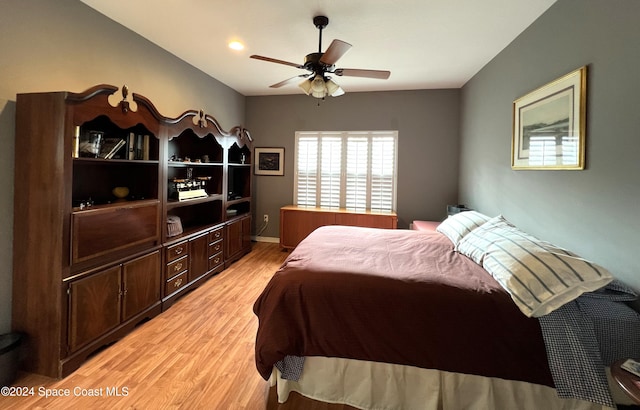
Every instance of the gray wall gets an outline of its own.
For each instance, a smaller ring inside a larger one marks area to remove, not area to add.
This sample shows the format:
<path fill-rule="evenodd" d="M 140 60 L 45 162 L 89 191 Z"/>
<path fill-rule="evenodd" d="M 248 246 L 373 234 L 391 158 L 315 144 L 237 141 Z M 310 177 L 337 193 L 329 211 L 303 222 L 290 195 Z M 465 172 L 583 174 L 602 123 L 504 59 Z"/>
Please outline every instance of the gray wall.
<path fill-rule="evenodd" d="M 640 290 L 640 261 L 637 254 L 640 231 L 640 123 L 639 107 L 640 27 L 640 2 L 636 0 L 560 0 L 462 88 L 461 129 L 460 190 L 461 200 L 490 215 L 502 214 L 524 230 L 569 249 L 608 268 L 615 276 Z M 583 65 L 588 65 L 588 105 L 587 112 L 586 171 L 513 171 L 510 167 L 510 149 L 513 100 L 542 85 Z"/>
<path fill-rule="evenodd" d="M 293 203 L 293 175 L 295 131 L 312 130 L 337 130 L 341 131 L 364 130 L 398 130 L 398 169 L 397 210 L 400 227 L 406 227 L 414 219 L 441 220 L 446 216 L 446 204 L 457 202 L 459 110 L 459 90 L 423 90 L 415 91 L 352 93 L 322 101 L 318 107 L 318 100 L 304 95 L 247 97 L 246 111 L 247 126 L 252 132 L 255 147 L 285 147 L 285 176 L 255 176 L 254 183 L 256 226 L 260 228 L 263 214 L 269 214 L 270 221 L 262 236 L 274 238 L 279 236 L 279 207 Z"/>
<path fill-rule="evenodd" d="M 17 93 L 67 90 L 79 93 L 96 84 L 128 85 L 130 91 L 146 96 L 154 103 L 161 114 L 174 118 L 188 109 L 202 109 L 217 118 L 223 128 L 228 130 L 236 125 L 244 125 L 245 97 L 228 87 L 76 0 L 2 0 L 0 10 L 0 146 L 0 181 L 4 189 L 0 199 L 0 300 L 0 333 L 10 331 L 12 266 L 13 187 L 15 97 Z"/>

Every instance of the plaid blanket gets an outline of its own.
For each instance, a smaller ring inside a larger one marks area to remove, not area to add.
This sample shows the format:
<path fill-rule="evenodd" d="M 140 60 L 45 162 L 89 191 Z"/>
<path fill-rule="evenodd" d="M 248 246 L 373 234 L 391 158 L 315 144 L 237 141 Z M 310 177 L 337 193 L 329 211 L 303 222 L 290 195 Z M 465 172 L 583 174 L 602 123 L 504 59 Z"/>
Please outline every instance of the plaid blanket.
<path fill-rule="evenodd" d="M 575 300 L 544 316 L 538 318 L 541 326 L 550 368 L 559 397 L 581 399 L 616 408 L 608 387 L 605 366 L 609 366 L 618 359 L 629 357 L 640 357 L 640 315 L 623 302 L 635 300 L 637 296 L 634 291 L 616 280 L 598 291 L 586 293 Z"/>

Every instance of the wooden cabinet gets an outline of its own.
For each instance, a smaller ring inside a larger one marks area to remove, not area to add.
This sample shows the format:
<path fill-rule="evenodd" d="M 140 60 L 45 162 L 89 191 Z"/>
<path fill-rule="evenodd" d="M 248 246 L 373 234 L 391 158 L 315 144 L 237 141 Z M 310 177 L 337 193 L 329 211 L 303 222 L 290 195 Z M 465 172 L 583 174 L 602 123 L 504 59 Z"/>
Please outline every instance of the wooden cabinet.
<path fill-rule="evenodd" d="M 163 300 L 163 309 L 169 308 L 182 293 L 197 286 L 205 279 L 225 269 L 223 252 L 224 240 L 224 227 L 220 225 L 212 229 L 203 231 L 185 241 L 165 247 L 166 262 L 165 273 L 165 288 Z"/>
<path fill-rule="evenodd" d="M 208 238 L 208 233 L 203 233 L 196 237 L 189 240 L 190 260 L 189 281 L 192 281 L 206 274 L 208 270 L 208 249 L 209 245 Z"/>
<path fill-rule="evenodd" d="M 85 210 L 72 212 L 72 264 L 82 262 L 108 254 L 150 244 L 154 245 L 158 243 L 159 229 L 160 204 L 158 200 L 145 200 L 132 203 L 123 203 L 117 202 L 113 204 L 102 206 L 94 206 Z"/>
<path fill-rule="evenodd" d="M 187 240 L 189 264 L 188 271 L 178 277 L 169 275 L 177 272 L 167 270 L 165 295 L 162 308 L 168 308 L 178 296 L 199 285 L 207 278 L 217 273 L 251 249 L 250 243 L 243 243 L 242 253 L 236 252 L 230 259 L 224 250 L 229 238 L 226 226 L 238 220 L 250 217 L 252 200 L 251 196 L 252 164 L 251 139 L 247 131 L 236 127 L 229 133 L 224 132 L 214 118 L 197 111 L 188 111 L 176 119 L 166 120 L 167 139 L 165 152 L 167 164 L 165 197 L 166 201 L 167 217 L 179 218 L 182 230 L 175 235 L 166 228 L 163 236 L 165 245 L 173 244 L 177 241 Z M 247 231 L 250 236 L 250 224 Z"/>
<path fill-rule="evenodd" d="M 190 263 L 188 245 L 189 247 L 188 241 L 184 241 L 165 247 L 165 255 L 167 263 L 165 269 L 165 286 L 164 290 L 163 303 L 169 306 L 166 302 L 170 298 L 178 291 L 187 285 L 189 277 L 189 269 Z"/>
<path fill-rule="evenodd" d="M 161 263 L 160 250 L 144 256 L 122 264 L 122 321 L 126 321 L 160 301 L 161 279 Z"/>
<path fill-rule="evenodd" d="M 155 251 L 150 254 L 103 270 L 78 280 L 72 281 L 69 285 L 69 350 L 73 352 L 131 318 L 149 308 L 160 304 L 160 251 Z"/>
<path fill-rule="evenodd" d="M 299 207 L 293 205 L 282 207 L 280 211 L 280 247 L 288 249 L 295 248 L 309 233 L 321 226 L 332 225 L 343 225 L 393 229 L 397 229 L 397 215 L 393 212 L 387 212 L 381 213 L 366 211 L 361 212 L 343 209 L 330 209 Z"/>
<path fill-rule="evenodd" d="M 79 348 L 117 326 L 120 322 L 121 310 L 120 298 L 121 294 L 121 268 L 117 266 L 102 271 L 85 278 L 72 282 L 69 286 L 70 313 L 69 328 L 69 350 L 74 353 Z"/>
<path fill-rule="evenodd" d="M 26 333 L 28 340 L 24 370 L 52 377 L 63 377 L 74 370 L 95 350 L 120 338 L 139 323 L 158 314 L 186 289 L 192 288 L 225 267 L 225 224 L 248 218 L 251 212 L 251 138 L 247 130 L 237 127 L 225 132 L 213 117 L 196 110 L 188 110 L 175 119 L 162 116 L 148 99 L 123 88 L 119 97 L 115 86 L 99 85 L 80 93 L 64 92 L 18 94 L 16 101 L 12 323 L 13 331 Z M 180 232 L 168 230 L 168 217 L 180 218 Z M 250 228 L 245 223 L 240 236 L 248 236 Z M 244 241 L 241 249 L 251 249 Z"/>
<path fill-rule="evenodd" d="M 251 217 L 248 215 L 227 223 L 226 228 L 226 243 L 225 260 L 227 264 L 229 264 L 238 259 L 251 250 L 251 239 L 250 235 L 251 225 Z"/>

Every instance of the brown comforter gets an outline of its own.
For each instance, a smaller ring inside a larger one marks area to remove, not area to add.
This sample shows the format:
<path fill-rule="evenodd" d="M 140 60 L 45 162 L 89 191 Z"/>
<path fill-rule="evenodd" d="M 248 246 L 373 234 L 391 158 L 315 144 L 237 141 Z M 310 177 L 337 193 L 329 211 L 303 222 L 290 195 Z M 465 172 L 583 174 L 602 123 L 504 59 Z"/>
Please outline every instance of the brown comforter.
<path fill-rule="evenodd" d="M 287 355 L 337 357 L 390 363 L 524 381 L 553 386 L 540 327 L 537 320 L 524 316 L 497 282 L 482 268 L 466 257 L 455 252 L 450 241 L 439 233 L 433 232 L 329 226 L 318 229 L 301 242 L 275 274 L 255 303 L 254 310 L 260 321 L 256 339 L 256 365 L 263 378 L 268 378 L 275 363 Z"/>

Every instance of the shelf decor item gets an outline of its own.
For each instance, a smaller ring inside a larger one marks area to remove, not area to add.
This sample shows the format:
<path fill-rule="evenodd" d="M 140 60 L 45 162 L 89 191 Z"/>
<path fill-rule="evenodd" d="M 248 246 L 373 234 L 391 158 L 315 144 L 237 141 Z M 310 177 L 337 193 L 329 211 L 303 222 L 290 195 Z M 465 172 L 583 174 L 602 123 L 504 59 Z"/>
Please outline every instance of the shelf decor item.
<path fill-rule="evenodd" d="M 97 158 L 101 152 L 102 146 L 104 142 L 103 138 L 104 134 L 98 131 L 89 131 L 85 138 L 80 137 L 79 148 L 80 156 L 85 157 Z"/>
<path fill-rule="evenodd" d="M 175 216 L 171 216 L 171 215 L 167 217 L 167 225 L 168 223 L 167 229 L 167 237 L 171 237 L 179 235 L 183 233 L 183 230 L 180 217 Z"/>
<path fill-rule="evenodd" d="M 115 197 L 119 199 L 125 199 L 129 194 L 129 188 L 127 187 L 119 186 L 121 187 L 117 187 L 113 188 L 112 192 Z"/>
<path fill-rule="evenodd" d="M 284 176 L 284 148 L 262 148 L 256 147 L 254 155 L 257 160 L 255 170 L 255 175 L 271 175 Z"/>
<path fill-rule="evenodd" d="M 584 66 L 515 100 L 513 104 L 513 126 L 511 167 L 516 170 L 580 170 L 584 169 L 585 147 L 586 79 L 587 67 Z"/>

